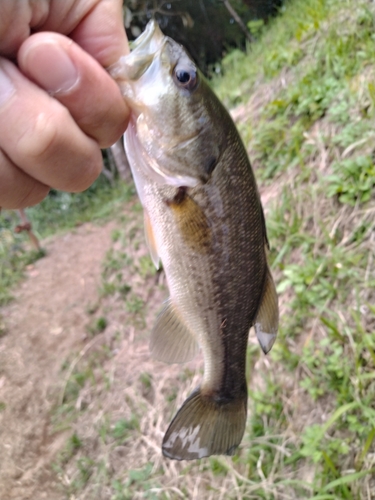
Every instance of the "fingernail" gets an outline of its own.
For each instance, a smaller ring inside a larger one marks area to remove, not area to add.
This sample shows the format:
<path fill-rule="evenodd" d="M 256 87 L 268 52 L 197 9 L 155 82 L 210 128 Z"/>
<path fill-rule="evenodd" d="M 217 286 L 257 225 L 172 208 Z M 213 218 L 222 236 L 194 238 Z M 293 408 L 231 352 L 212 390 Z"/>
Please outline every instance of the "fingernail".
<path fill-rule="evenodd" d="M 79 77 L 78 71 L 68 55 L 56 42 L 45 42 L 36 42 L 30 45 L 23 57 L 23 62 L 32 78 L 47 91 L 53 94 L 60 93 L 65 93 L 71 90 L 78 81 Z"/>
<path fill-rule="evenodd" d="M 15 92 L 15 88 L 11 80 L 0 65 L 0 106 L 4 105 L 10 98 L 14 93 Z"/>

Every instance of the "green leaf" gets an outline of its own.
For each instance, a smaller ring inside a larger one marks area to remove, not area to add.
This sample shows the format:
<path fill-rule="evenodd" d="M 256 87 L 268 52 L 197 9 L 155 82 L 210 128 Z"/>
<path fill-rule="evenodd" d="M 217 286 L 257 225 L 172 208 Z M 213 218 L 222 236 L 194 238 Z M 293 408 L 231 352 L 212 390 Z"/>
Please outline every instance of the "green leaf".
<path fill-rule="evenodd" d="M 375 468 L 371 469 L 354 473 L 343 476 L 331 482 L 324 486 L 323 491 L 328 491 L 335 488 L 349 484 L 362 478 L 369 474 L 373 474 L 375 472 Z M 315 500 L 317 499 L 314 496 Z"/>

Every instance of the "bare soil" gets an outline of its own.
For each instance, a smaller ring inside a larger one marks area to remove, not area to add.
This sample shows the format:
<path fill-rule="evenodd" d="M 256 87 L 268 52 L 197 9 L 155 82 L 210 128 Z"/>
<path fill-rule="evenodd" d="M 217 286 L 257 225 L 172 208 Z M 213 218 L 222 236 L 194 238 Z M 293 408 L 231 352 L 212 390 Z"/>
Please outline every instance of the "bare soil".
<path fill-rule="evenodd" d="M 6 333 L 0 338 L 0 400 L 3 409 L 0 413 L 0 499 L 5 500 L 18 500 L 37 499 L 59 500 L 67 497 L 59 490 L 57 478 L 50 465 L 66 440 L 66 432 L 53 432 L 50 421 L 51 409 L 56 402 L 61 385 L 61 365 L 70 352 L 80 349 L 85 338 L 88 319 L 86 309 L 97 300 L 102 260 L 110 244 L 110 234 L 115 224 L 109 223 L 102 227 L 86 224 L 69 233 L 43 243 L 48 255 L 28 268 L 27 276 L 15 293 L 15 301 L 0 310 Z"/>

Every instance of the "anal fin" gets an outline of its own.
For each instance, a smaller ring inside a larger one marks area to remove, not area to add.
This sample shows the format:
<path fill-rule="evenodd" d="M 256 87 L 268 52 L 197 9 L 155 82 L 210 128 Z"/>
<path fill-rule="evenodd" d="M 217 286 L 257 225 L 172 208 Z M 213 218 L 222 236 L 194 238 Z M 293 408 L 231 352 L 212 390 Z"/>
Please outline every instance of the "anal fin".
<path fill-rule="evenodd" d="M 266 276 L 262 298 L 262 301 L 255 320 L 254 325 L 255 331 L 260 345 L 264 353 L 267 354 L 271 349 L 277 336 L 279 315 L 278 304 L 278 299 L 275 286 L 269 269 L 267 268 Z"/>
<path fill-rule="evenodd" d="M 144 207 L 144 220 L 145 236 L 146 242 L 150 255 L 151 259 L 155 266 L 158 271 L 160 264 L 160 258 L 157 250 L 155 237 L 154 234 L 149 215 L 146 209 Z"/>
<path fill-rule="evenodd" d="M 178 312 L 171 301 L 169 300 L 157 318 L 156 323 L 151 333 L 150 346 L 150 350 L 153 357 L 158 360 L 168 363 L 183 363 L 189 361 L 195 357 L 199 349 L 198 344 L 193 334 L 188 328 L 179 316 Z"/>

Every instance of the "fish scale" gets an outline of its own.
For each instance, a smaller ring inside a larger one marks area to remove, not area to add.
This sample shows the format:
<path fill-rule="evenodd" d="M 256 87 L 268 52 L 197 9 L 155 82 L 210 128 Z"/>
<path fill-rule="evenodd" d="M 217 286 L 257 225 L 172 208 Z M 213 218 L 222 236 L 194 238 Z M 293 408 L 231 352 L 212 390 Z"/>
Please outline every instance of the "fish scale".
<path fill-rule="evenodd" d="M 263 351 L 268 352 L 273 345 L 278 327 L 278 306 L 275 288 L 267 263 L 267 238 L 263 212 L 255 180 L 245 148 L 229 115 L 182 47 L 162 33 L 155 22 L 151 21 L 137 41 L 134 51 L 120 60 L 110 71 L 117 81 L 132 111 L 131 122 L 125 136 L 125 145 L 135 182 L 145 213 L 146 237 L 155 266 L 161 261 L 166 274 L 170 295 L 151 333 L 150 350 L 157 359 L 168 362 L 183 362 L 192 358 L 200 346 L 204 359 L 204 375 L 201 385 L 186 400 L 172 421 L 163 439 L 162 451 L 165 456 L 179 460 L 200 458 L 214 454 L 233 454 L 244 434 L 247 409 L 246 352 L 250 327 L 254 327 Z"/>

